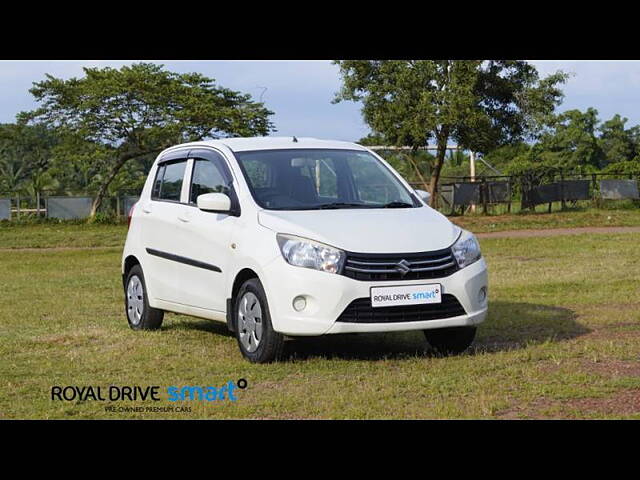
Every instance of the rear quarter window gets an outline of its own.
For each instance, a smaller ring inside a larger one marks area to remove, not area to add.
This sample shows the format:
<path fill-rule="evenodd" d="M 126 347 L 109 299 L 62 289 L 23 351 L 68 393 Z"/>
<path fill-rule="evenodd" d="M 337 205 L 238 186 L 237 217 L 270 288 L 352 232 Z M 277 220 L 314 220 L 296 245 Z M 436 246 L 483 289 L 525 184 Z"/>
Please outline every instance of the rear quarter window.
<path fill-rule="evenodd" d="M 180 201 L 182 187 L 187 160 L 175 162 L 163 164 L 159 166 L 156 176 L 152 193 L 152 199 L 174 201 Z"/>

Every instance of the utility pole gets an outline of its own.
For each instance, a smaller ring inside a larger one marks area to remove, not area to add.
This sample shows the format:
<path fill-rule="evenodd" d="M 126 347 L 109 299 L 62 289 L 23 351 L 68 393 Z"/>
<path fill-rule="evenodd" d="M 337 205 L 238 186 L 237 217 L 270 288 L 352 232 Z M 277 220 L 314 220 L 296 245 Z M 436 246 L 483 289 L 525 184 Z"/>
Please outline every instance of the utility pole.
<path fill-rule="evenodd" d="M 470 153 L 470 173 L 471 181 L 475 183 L 475 171 L 476 173 L 475 164 L 475 154 L 472 150 Z"/>
<path fill-rule="evenodd" d="M 471 151 L 470 154 L 470 176 L 471 182 L 475 182 L 476 178 L 475 159 L 475 152 Z M 476 205 L 472 203 L 471 208 L 471 210 L 474 214 L 476 210 Z"/>

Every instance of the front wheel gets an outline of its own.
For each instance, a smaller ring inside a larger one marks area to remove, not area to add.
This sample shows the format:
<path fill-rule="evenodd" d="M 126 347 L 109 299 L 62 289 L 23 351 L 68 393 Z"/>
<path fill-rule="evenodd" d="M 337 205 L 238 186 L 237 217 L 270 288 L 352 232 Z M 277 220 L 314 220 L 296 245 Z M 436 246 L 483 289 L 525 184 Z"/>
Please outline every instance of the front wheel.
<path fill-rule="evenodd" d="M 268 363 L 277 359 L 281 354 L 284 343 L 283 335 L 275 331 L 272 326 L 265 292 L 260 282 L 256 277 L 246 281 L 239 290 L 234 303 L 235 331 L 239 347 L 244 357 L 254 363 Z"/>
<path fill-rule="evenodd" d="M 459 354 L 465 351 L 473 342 L 476 332 L 476 327 L 451 327 L 449 328 L 423 330 L 424 334 L 430 346 L 439 353 L 444 355 Z"/>

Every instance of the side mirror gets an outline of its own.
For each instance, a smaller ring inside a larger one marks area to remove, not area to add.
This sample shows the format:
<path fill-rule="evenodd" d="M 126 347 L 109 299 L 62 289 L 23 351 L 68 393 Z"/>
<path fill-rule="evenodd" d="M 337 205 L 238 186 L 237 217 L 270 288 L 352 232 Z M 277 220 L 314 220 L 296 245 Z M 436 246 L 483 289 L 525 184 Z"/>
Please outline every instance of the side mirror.
<path fill-rule="evenodd" d="M 416 189 L 415 191 L 421 200 L 428 204 L 430 199 L 431 195 L 429 192 L 422 190 Z"/>
<path fill-rule="evenodd" d="M 230 197 L 222 193 L 208 193 L 197 196 L 197 206 L 200 210 L 219 213 L 229 213 L 231 209 L 231 202 Z"/>

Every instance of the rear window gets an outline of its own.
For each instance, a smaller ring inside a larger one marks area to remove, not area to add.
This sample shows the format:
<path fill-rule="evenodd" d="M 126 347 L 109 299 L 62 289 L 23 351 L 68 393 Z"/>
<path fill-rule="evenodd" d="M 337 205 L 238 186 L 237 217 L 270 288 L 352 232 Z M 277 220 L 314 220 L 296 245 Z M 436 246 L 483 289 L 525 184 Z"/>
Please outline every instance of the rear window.
<path fill-rule="evenodd" d="M 180 201 L 182 186 L 186 165 L 186 159 L 185 161 L 163 164 L 158 169 L 152 195 L 152 199 L 175 201 Z"/>

